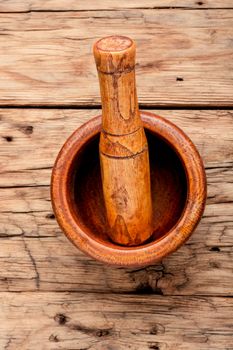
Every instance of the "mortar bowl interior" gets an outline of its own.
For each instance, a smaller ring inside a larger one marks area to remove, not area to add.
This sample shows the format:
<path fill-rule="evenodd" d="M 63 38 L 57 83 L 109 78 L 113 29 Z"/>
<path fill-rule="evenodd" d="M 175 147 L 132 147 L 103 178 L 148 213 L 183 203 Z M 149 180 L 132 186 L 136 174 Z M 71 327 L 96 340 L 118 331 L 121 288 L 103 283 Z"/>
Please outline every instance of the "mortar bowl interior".
<path fill-rule="evenodd" d="M 74 133 L 67 142 L 58 156 L 54 169 L 52 179 L 52 201 L 56 217 L 61 227 L 71 241 L 84 252 L 101 261 L 110 264 L 120 266 L 144 266 L 159 260 L 182 245 L 193 231 L 203 212 L 206 194 L 205 187 L 205 176 L 201 159 L 193 144 L 181 130 L 163 118 L 144 113 L 142 117 L 149 147 L 152 198 L 153 208 L 153 233 L 148 241 L 139 246 L 133 247 L 124 247 L 112 242 L 108 235 L 108 229 L 103 196 L 98 148 L 101 125 L 100 117 L 95 119 L 88 127 L 83 126 L 83 131 Z M 191 151 L 195 164 L 186 163 Z M 197 180 L 199 191 L 195 187 Z M 201 187 L 201 202 L 199 195 Z M 194 200 L 198 194 L 198 201 Z"/>
<path fill-rule="evenodd" d="M 146 131 L 149 149 L 150 162 L 151 184 L 153 211 L 153 233 L 149 241 L 151 242 L 162 237 L 177 223 L 185 207 L 187 196 L 187 181 L 184 167 L 179 157 L 171 146 L 150 131 Z M 87 231 L 102 242 L 111 242 L 108 236 L 108 227 L 105 210 L 103 195 L 98 147 L 99 141 L 99 134 L 90 140 L 88 144 L 84 146 L 82 153 L 74 164 L 73 181 L 70 182 L 68 193 L 72 194 L 73 204 L 77 218 L 86 227 Z"/>

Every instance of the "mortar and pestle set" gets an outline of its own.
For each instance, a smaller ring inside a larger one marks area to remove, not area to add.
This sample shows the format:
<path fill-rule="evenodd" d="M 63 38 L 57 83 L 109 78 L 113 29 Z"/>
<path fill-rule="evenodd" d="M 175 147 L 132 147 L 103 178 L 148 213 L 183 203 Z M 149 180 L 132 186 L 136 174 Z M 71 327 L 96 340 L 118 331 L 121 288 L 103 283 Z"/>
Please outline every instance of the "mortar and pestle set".
<path fill-rule="evenodd" d="M 95 117 L 76 130 L 68 139 L 62 148 L 56 160 L 52 173 L 51 194 L 54 213 L 61 228 L 72 243 L 85 253 L 102 262 L 112 265 L 129 267 L 153 264 L 179 248 L 189 237 L 194 230 L 202 215 L 206 199 L 206 179 L 203 164 L 198 152 L 193 144 L 183 131 L 167 120 L 151 113 L 139 112 L 135 82 L 135 44 L 131 39 L 121 36 L 110 36 L 97 41 L 94 46 L 94 54 L 99 78 L 102 104 L 102 116 Z"/>

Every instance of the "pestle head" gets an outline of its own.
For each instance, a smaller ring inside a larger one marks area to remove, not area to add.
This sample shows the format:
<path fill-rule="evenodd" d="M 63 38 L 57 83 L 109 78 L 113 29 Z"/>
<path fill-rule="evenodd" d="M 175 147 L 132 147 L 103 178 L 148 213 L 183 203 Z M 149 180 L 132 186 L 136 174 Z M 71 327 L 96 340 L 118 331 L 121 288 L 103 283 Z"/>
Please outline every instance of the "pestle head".
<path fill-rule="evenodd" d="M 119 36 L 115 35 L 116 36 L 111 36 L 105 37 L 97 41 L 96 45 L 98 50 L 102 51 L 115 52 L 126 50 L 130 48 L 133 44 L 133 40 L 127 37 L 123 36 Z"/>
<path fill-rule="evenodd" d="M 100 72 L 112 74 L 110 73 L 120 73 L 126 70 L 129 71 L 134 69 L 135 65 L 135 59 L 136 47 L 135 42 L 131 39 L 127 37 L 123 36 L 109 36 L 99 40 L 95 43 L 93 47 L 93 51 L 96 63 L 97 69 Z"/>

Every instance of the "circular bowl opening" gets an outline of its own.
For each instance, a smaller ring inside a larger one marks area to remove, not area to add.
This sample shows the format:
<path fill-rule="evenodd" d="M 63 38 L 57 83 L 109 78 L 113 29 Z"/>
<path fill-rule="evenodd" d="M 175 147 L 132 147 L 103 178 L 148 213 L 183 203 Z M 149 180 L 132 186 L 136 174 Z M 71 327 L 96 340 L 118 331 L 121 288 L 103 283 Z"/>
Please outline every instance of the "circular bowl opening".
<path fill-rule="evenodd" d="M 153 233 L 150 239 L 146 243 L 153 242 L 161 238 L 175 226 L 179 220 L 184 209 L 187 197 L 187 181 L 184 167 L 178 155 L 172 146 L 156 134 L 145 129 L 149 148 L 153 213 Z M 98 144 L 99 146 L 99 134 L 90 139 L 88 143 L 83 146 L 78 156 L 75 160 L 70 175 L 72 180 L 67 183 L 68 188 L 67 192 L 70 196 L 74 210 L 77 222 L 81 222 L 86 231 L 95 239 L 103 243 L 108 243 L 120 247 L 117 244 L 111 241 L 108 235 L 104 202 L 101 177 Z"/>
<path fill-rule="evenodd" d="M 65 143 L 58 156 L 53 169 L 51 188 L 51 193 L 53 208 L 58 222 L 67 237 L 80 249 L 94 258 L 108 264 L 120 266 L 144 266 L 160 260 L 170 253 L 178 249 L 189 237 L 200 220 L 204 209 L 206 197 L 206 182 L 205 173 L 202 161 L 195 147 L 188 137 L 177 127 L 165 119 L 143 111 L 141 114 L 148 141 L 150 161 L 152 195 L 153 209 L 153 233 L 150 240 L 139 246 L 129 247 L 120 246 L 110 240 L 108 236 L 99 161 L 99 137 L 101 129 L 101 116 L 94 118 L 75 131 Z"/>

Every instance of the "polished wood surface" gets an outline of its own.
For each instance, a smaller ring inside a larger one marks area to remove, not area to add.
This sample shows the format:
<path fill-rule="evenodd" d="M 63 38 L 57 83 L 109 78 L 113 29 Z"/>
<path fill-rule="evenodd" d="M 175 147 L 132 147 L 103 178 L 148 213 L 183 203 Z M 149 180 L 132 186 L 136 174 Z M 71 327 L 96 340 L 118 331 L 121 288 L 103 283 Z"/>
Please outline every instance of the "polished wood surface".
<path fill-rule="evenodd" d="M 93 140 L 99 136 L 102 127 L 101 116 L 92 119 L 74 132 L 67 140 L 59 153 L 53 168 L 51 186 L 51 197 L 54 212 L 60 226 L 69 239 L 81 250 L 97 260 L 111 265 L 127 267 L 142 267 L 158 261 L 179 248 L 190 236 L 201 218 L 204 209 L 206 197 L 206 181 L 204 167 L 199 154 L 191 140 L 177 127 L 168 120 L 144 111 L 141 115 L 144 128 L 152 134 L 153 139 L 161 139 L 170 146 L 171 150 L 176 153 L 183 167 L 183 172 L 176 157 L 168 150 L 167 155 L 163 154 L 163 165 L 159 168 L 161 176 L 156 168 L 154 176 L 155 189 L 151 190 L 156 194 L 151 198 L 158 197 L 158 207 L 153 203 L 158 213 L 153 225 L 165 219 L 164 227 L 159 227 L 154 233 L 151 240 L 135 247 L 123 247 L 108 240 L 108 227 L 104 218 L 104 211 L 100 210 L 105 206 L 97 199 L 102 198 L 100 182 L 98 182 L 98 172 L 96 168 L 93 172 L 87 164 L 94 164 L 94 148 L 89 148 Z M 178 174 L 171 171 L 173 167 L 178 168 Z M 174 174 L 174 180 L 169 173 Z M 172 162 L 169 166 L 164 164 Z M 89 216 L 83 216 L 83 212 Z M 150 152 L 154 152 L 153 147 Z"/>
<path fill-rule="evenodd" d="M 102 126 L 99 147 L 102 183 L 104 203 L 98 204 L 105 207 L 107 218 L 105 223 L 108 227 L 106 231 L 113 242 L 123 245 L 130 246 L 139 245 L 148 240 L 153 233 L 152 222 L 152 205 L 148 146 L 139 112 L 135 79 L 135 56 L 136 52 L 135 43 L 129 38 L 122 36 L 109 36 L 101 39 L 95 43 L 93 48 L 99 79 L 102 104 Z"/>
<path fill-rule="evenodd" d="M 184 169 L 179 158 L 171 147 L 167 143 L 160 139 L 155 137 L 148 131 L 147 136 L 149 143 L 151 176 L 153 201 L 153 224 L 151 241 L 158 239 L 168 232 L 176 224 L 180 217 L 185 206 L 187 194 L 187 183 Z M 76 172 L 75 185 L 76 183 L 75 194 L 75 200 L 78 212 L 86 226 L 90 228 L 95 234 L 103 240 L 112 241 L 108 237 L 108 229 L 105 210 L 98 151 L 98 137 L 91 142 L 83 151 L 82 158 Z"/>

